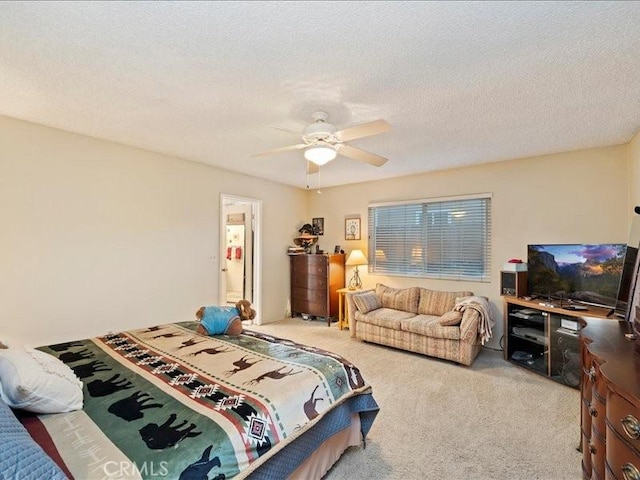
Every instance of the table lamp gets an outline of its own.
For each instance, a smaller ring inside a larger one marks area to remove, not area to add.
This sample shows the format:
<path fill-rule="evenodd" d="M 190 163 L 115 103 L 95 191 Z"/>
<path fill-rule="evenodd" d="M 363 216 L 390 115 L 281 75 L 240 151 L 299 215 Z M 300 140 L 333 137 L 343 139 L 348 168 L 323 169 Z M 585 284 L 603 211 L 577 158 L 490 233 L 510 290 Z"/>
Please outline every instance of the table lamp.
<path fill-rule="evenodd" d="M 359 265 L 367 265 L 367 260 L 363 253 L 361 249 L 355 249 L 350 252 L 345 264 L 348 266 L 355 266 L 354 274 L 349 283 L 348 288 L 353 289 L 362 288 L 362 283 L 359 275 L 358 268 Z"/>

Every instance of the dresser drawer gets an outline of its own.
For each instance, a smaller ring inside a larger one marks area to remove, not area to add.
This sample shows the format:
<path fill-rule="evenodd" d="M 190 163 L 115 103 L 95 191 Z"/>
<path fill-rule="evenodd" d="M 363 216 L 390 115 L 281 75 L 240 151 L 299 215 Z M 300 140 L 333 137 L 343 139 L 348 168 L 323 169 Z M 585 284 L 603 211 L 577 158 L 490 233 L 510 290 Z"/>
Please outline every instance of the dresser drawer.
<path fill-rule="evenodd" d="M 300 255 L 298 256 L 292 257 L 292 266 L 294 271 L 299 272 L 305 275 L 316 275 L 327 276 L 328 268 L 327 258 L 322 255 Z"/>
<path fill-rule="evenodd" d="M 583 474 L 583 478 L 587 479 L 591 479 L 592 474 L 591 455 L 589 454 L 585 455 L 584 452 L 589 452 L 589 443 L 590 439 L 588 435 L 587 436 L 583 430 L 582 435 L 581 447 L 583 454 L 582 466 Z"/>
<path fill-rule="evenodd" d="M 606 407 L 605 405 L 598 395 L 595 395 L 587 407 L 587 412 L 591 419 L 592 431 L 593 433 L 594 429 L 602 438 L 605 438 L 606 426 Z"/>
<path fill-rule="evenodd" d="M 607 438 L 607 449 L 606 458 L 607 470 L 610 470 L 615 479 L 633 480 L 640 479 L 640 459 L 637 451 L 627 444 L 625 438 L 621 436 L 608 425 Z"/>
<path fill-rule="evenodd" d="M 594 360 L 591 364 L 588 374 L 592 380 L 592 389 L 593 395 L 599 395 L 603 402 L 607 401 L 606 400 L 607 388 L 605 381 L 600 373 L 600 366 L 598 362 Z"/>
<path fill-rule="evenodd" d="M 581 382 L 581 390 L 582 398 L 588 402 L 590 402 L 592 398 L 592 392 L 593 386 L 590 380 L 588 375 L 587 370 L 583 369 L 583 372 Z"/>
<path fill-rule="evenodd" d="M 602 473 L 602 476 L 594 470 L 592 470 L 592 475 L 590 479 L 588 480 L 607 480 L 605 473 Z"/>
<path fill-rule="evenodd" d="M 588 401 L 591 401 L 593 384 L 595 377 L 596 371 L 594 366 L 592 369 L 593 360 L 592 356 L 588 352 L 583 343 L 583 346 L 581 352 L 582 367 L 581 390 L 583 397 L 588 399 Z"/>
<path fill-rule="evenodd" d="M 291 302 L 291 306 L 292 312 L 299 313 L 305 313 L 311 315 L 323 317 L 328 317 L 329 313 L 327 310 L 327 302 L 308 301 L 303 299 L 296 298 L 292 298 Z"/>
<path fill-rule="evenodd" d="M 328 281 L 327 276 L 309 275 L 303 272 L 296 272 L 292 274 L 291 283 L 291 287 L 300 287 L 305 288 L 322 290 L 326 290 L 328 285 Z"/>
<path fill-rule="evenodd" d="M 607 423 L 617 434 L 632 446 L 640 451 L 640 408 L 633 404 L 614 392 L 610 392 L 607 401 Z"/>
<path fill-rule="evenodd" d="M 604 479 L 606 452 L 605 431 L 601 435 L 592 429 L 591 438 L 589 444 L 589 450 L 591 454 L 592 476 Z"/>
<path fill-rule="evenodd" d="M 292 301 L 299 300 L 309 302 L 322 303 L 326 303 L 327 299 L 327 294 L 326 290 L 314 290 L 305 288 L 297 287 L 292 287 L 291 291 Z"/>
<path fill-rule="evenodd" d="M 592 417 L 590 413 L 590 409 L 591 405 L 589 400 L 583 398 L 581 401 L 581 428 L 582 432 L 587 434 L 589 438 L 591 434 L 592 422 Z"/>

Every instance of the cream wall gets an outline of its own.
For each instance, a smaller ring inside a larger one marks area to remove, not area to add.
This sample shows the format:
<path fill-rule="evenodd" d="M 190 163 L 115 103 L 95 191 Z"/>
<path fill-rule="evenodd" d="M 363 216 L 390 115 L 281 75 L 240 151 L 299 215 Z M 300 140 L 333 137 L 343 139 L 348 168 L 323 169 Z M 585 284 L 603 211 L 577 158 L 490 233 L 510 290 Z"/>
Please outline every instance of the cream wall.
<path fill-rule="evenodd" d="M 370 276 L 361 268 L 365 287 L 381 282 L 396 286 L 418 285 L 440 289 L 470 289 L 492 300 L 496 324 L 494 344 L 502 333 L 502 300 L 499 295 L 499 272 L 505 260 L 514 257 L 526 258 L 527 243 L 625 242 L 628 236 L 630 205 L 640 205 L 640 133 L 630 144 L 471 167 L 376 182 L 324 189 L 320 195 L 178 159 L 0 116 L 0 338 L 16 343 L 44 344 L 105 333 L 109 331 L 193 318 L 194 307 L 218 302 L 220 192 L 262 200 L 263 280 L 261 321 L 276 321 L 285 315 L 289 294 L 289 269 L 285 251 L 300 226 L 315 217 L 325 217 L 325 233 L 318 242 L 325 252 L 340 244 L 347 252 L 354 248 L 366 249 L 368 202 L 492 192 L 493 218 L 492 283 L 475 283 Z M 362 217 L 362 241 L 344 241 L 344 216 L 358 214 Z"/>
<path fill-rule="evenodd" d="M 288 261 L 285 252 L 297 225 L 306 217 L 307 208 L 305 191 L 186 161 L 0 116 L 0 338 L 10 342 L 36 345 L 91 336 L 127 328 L 192 319 L 198 306 L 218 302 L 220 192 L 262 200 L 263 275 L 270 280 L 262 284 L 262 320 L 266 322 L 282 319 L 286 309 L 289 285 Z"/>
<path fill-rule="evenodd" d="M 348 186 L 323 189 L 322 194 L 309 193 L 310 207 L 309 217 L 325 217 L 325 235 L 319 239 L 323 249 L 333 251 L 333 245 L 341 244 L 347 253 L 355 248 L 367 249 L 367 207 L 369 202 L 428 198 L 477 193 L 492 193 L 492 281 L 488 283 L 465 282 L 398 277 L 384 277 L 368 275 L 365 268 L 360 269 L 364 287 L 370 287 L 379 282 L 398 287 L 415 285 L 442 290 L 470 290 L 490 298 L 496 323 L 493 340 L 490 345 L 497 347 L 502 331 L 502 299 L 499 294 L 500 269 L 505 262 L 514 257 L 526 260 L 526 244 L 545 243 L 626 243 L 629 234 L 628 183 L 628 145 L 621 145 L 489 164 Z M 344 216 L 358 213 L 362 220 L 362 241 L 344 241 Z M 351 269 L 347 266 L 347 280 L 351 275 Z"/>

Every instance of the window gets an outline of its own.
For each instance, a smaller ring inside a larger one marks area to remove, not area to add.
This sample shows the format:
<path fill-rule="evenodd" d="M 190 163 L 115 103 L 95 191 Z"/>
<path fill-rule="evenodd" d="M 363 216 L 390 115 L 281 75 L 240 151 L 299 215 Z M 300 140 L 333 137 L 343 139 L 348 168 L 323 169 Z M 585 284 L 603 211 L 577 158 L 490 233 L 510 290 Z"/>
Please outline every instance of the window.
<path fill-rule="evenodd" d="M 369 243 L 368 260 L 370 273 L 457 280 L 488 281 L 490 276 L 491 226 L 491 194 L 459 197 L 375 204 L 370 205 L 368 212 Z"/>

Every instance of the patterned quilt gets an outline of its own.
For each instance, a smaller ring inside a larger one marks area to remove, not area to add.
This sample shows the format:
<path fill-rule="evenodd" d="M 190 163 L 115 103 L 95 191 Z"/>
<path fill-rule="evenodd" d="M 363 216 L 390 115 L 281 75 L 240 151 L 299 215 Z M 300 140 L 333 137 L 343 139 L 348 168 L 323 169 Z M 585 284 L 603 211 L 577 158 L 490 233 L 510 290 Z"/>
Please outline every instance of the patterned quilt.
<path fill-rule="evenodd" d="M 195 321 L 157 326 L 40 348 L 68 364 L 84 384 L 84 410 L 65 414 L 39 415 L 39 423 L 67 468 L 67 474 L 78 479 L 107 478 L 171 478 L 183 480 L 245 478 L 294 440 L 308 433 L 335 409 L 361 412 L 363 439 L 368 431 L 378 410 L 370 389 L 355 366 L 340 356 L 308 346 L 249 331 L 238 337 L 217 336 L 209 337 L 197 334 Z M 326 437 L 343 427 L 338 425 L 320 435 Z"/>

